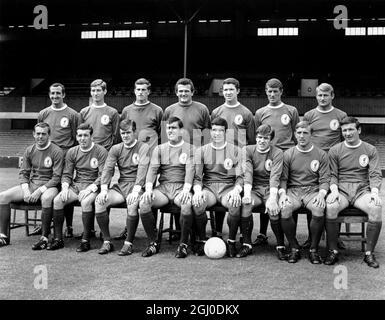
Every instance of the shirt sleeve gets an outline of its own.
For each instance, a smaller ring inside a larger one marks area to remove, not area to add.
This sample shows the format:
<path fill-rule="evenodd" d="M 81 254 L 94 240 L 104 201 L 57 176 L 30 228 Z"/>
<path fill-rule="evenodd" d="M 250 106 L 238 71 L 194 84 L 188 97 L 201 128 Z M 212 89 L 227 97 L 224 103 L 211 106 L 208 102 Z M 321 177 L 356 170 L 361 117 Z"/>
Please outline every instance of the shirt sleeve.
<path fill-rule="evenodd" d="M 19 172 L 19 180 L 20 184 L 27 183 L 29 183 L 30 179 L 31 168 L 32 166 L 30 156 L 30 152 L 31 152 L 30 148 L 27 148 L 23 155 L 23 161 L 22 166 Z"/>
<path fill-rule="evenodd" d="M 102 173 L 101 178 L 101 184 L 104 185 L 109 185 L 111 181 L 114 174 L 114 172 L 115 166 L 118 160 L 118 148 L 112 147 L 108 153 L 105 163 Z"/>
<path fill-rule="evenodd" d="M 235 168 L 236 178 L 235 184 L 241 186 L 243 189 L 244 181 L 244 172 L 243 167 L 244 169 L 243 162 L 244 161 L 243 158 L 244 158 L 242 150 L 238 147 L 236 147 L 237 151 L 237 164 Z"/>
<path fill-rule="evenodd" d="M 195 149 L 193 145 L 190 145 L 189 156 L 186 162 L 185 169 L 185 184 L 193 185 L 193 182 L 195 174 L 195 167 L 194 163 Z"/>
<path fill-rule="evenodd" d="M 113 144 L 116 144 L 120 142 L 121 138 L 119 133 L 119 127 L 120 117 L 118 112 L 116 110 L 116 113 L 114 113 L 112 121 L 113 141 Z"/>
<path fill-rule="evenodd" d="M 382 182 L 382 174 L 380 166 L 379 158 L 377 150 L 374 146 L 371 153 L 370 152 L 369 163 L 369 178 L 370 188 L 377 188 L 380 190 Z"/>
<path fill-rule="evenodd" d="M 147 144 L 144 144 L 140 147 L 139 152 L 139 161 L 135 185 L 139 185 L 143 188 L 145 184 L 147 171 L 148 171 L 150 160 L 149 147 Z"/>
<path fill-rule="evenodd" d="M 203 150 L 205 150 L 201 147 L 197 149 L 196 153 L 195 151 L 194 159 L 195 171 L 193 185 L 198 185 L 202 186 L 203 184 L 203 175 L 204 163 Z"/>
<path fill-rule="evenodd" d="M 284 189 L 286 192 L 287 188 L 287 182 L 289 174 L 290 158 L 289 149 L 283 153 L 283 168 L 281 177 L 280 182 L 280 189 Z"/>
<path fill-rule="evenodd" d="M 72 121 L 71 126 L 72 124 L 71 132 L 72 130 L 72 136 L 75 142 L 76 145 L 77 143 L 76 137 L 77 133 L 77 127 L 80 125 L 81 121 L 80 114 L 76 112 L 77 113 L 74 113 L 72 117 Z"/>
<path fill-rule="evenodd" d="M 272 164 L 270 175 L 270 188 L 278 188 L 280 184 L 280 179 L 282 174 L 283 168 L 283 157 L 284 159 L 283 152 L 279 149 L 277 149 L 275 154 L 273 155 Z"/>
<path fill-rule="evenodd" d="M 261 119 L 261 112 L 258 111 L 261 109 L 258 109 L 255 114 L 254 121 L 255 119 L 255 128 L 258 129 L 258 127 L 262 124 Z"/>
<path fill-rule="evenodd" d="M 64 168 L 61 180 L 61 183 L 68 183 L 68 185 L 71 185 L 73 178 L 75 166 L 75 159 L 74 150 L 76 149 L 70 149 L 67 153 L 66 155 Z"/>
<path fill-rule="evenodd" d="M 151 183 L 153 184 L 155 182 L 159 167 L 160 167 L 160 147 L 158 146 L 156 146 L 153 151 L 152 153 L 150 162 L 146 177 L 146 185 L 147 183 Z"/>
<path fill-rule="evenodd" d="M 330 183 L 330 169 L 328 157 L 326 153 L 321 150 L 320 149 L 321 153 L 320 165 L 319 174 L 319 187 L 320 191 L 322 189 L 328 192 L 329 191 Z"/>
<path fill-rule="evenodd" d="M 247 117 L 247 121 L 246 123 L 247 127 L 246 136 L 247 143 L 248 145 L 252 145 L 256 144 L 256 131 L 254 118 L 252 114 L 251 114 Z"/>
<path fill-rule="evenodd" d="M 252 185 L 253 183 L 253 173 L 254 169 L 253 164 L 253 160 L 251 152 L 245 147 L 243 148 L 245 156 L 243 160 L 244 166 L 244 184 L 248 184 Z"/>
<path fill-rule="evenodd" d="M 94 184 L 98 187 L 101 183 L 101 178 L 106 161 L 106 160 L 108 156 L 108 152 L 104 147 L 100 147 L 99 149 L 98 147 L 98 163 L 99 161 L 98 170 L 98 178 L 92 183 Z"/>
<path fill-rule="evenodd" d="M 333 147 L 329 150 L 328 155 L 329 164 L 330 172 L 330 185 L 336 184 L 338 186 L 339 179 L 338 174 L 338 158 L 336 150 L 337 149 Z"/>
<path fill-rule="evenodd" d="M 297 144 L 297 140 L 295 136 L 295 128 L 299 121 L 299 117 L 298 110 L 294 107 L 293 106 L 292 121 L 291 119 L 292 131 L 292 138 L 295 144 Z"/>

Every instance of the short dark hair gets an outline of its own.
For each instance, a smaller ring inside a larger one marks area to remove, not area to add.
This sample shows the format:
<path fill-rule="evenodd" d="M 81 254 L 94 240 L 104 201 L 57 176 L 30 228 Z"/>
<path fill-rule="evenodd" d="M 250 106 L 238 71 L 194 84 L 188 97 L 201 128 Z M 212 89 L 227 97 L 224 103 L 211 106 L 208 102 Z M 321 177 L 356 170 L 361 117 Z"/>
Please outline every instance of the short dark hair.
<path fill-rule="evenodd" d="M 224 126 L 226 131 L 228 128 L 228 124 L 226 120 L 226 119 L 219 117 L 215 118 L 211 123 L 211 128 L 215 125 L 220 126 Z"/>
<path fill-rule="evenodd" d="M 151 85 L 150 81 L 144 78 L 140 78 L 136 80 L 135 83 L 134 89 L 135 87 L 136 89 L 136 85 L 145 85 L 143 84 L 147 85 L 147 89 L 150 90 L 151 90 Z"/>
<path fill-rule="evenodd" d="M 351 116 L 347 116 L 343 118 L 340 122 L 340 127 L 342 127 L 344 125 L 353 123 L 355 124 L 357 131 L 361 126 L 361 124 L 357 118 Z"/>
<path fill-rule="evenodd" d="M 267 87 L 276 88 L 280 89 L 278 90 L 283 90 L 283 86 L 281 81 L 279 79 L 273 78 L 267 81 L 265 85 L 265 89 L 267 89 Z"/>
<path fill-rule="evenodd" d="M 41 128 L 48 128 L 47 132 L 50 136 L 51 130 L 49 124 L 45 122 L 38 122 L 34 127 L 33 133 L 34 132 L 36 132 L 36 128 L 40 127 Z"/>
<path fill-rule="evenodd" d="M 175 87 L 175 93 L 177 93 L 178 87 L 178 85 L 190 85 L 190 87 L 193 94 L 195 90 L 194 85 L 191 79 L 187 78 L 181 78 L 176 82 Z"/>
<path fill-rule="evenodd" d="M 128 119 L 123 119 L 119 124 L 119 128 L 123 131 L 127 131 L 130 127 L 135 133 L 136 129 L 136 122 L 134 120 Z"/>
<path fill-rule="evenodd" d="M 65 88 L 63 84 L 59 83 L 53 83 L 49 88 L 49 92 L 50 92 L 52 87 L 61 87 L 63 96 L 65 93 Z"/>
<path fill-rule="evenodd" d="M 176 122 L 177 122 L 180 129 L 183 128 L 184 125 L 183 124 L 182 120 L 179 118 L 175 116 L 173 116 L 169 118 L 167 122 L 169 124 Z"/>
<path fill-rule="evenodd" d="M 263 136 L 270 136 L 270 140 L 273 140 L 275 136 L 275 132 L 273 128 L 268 124 L 262 124 L 257 128 L 256 132 L 257 136 L 259 134 Z"/>
<path fill-rule="evenodd" d="M 223 81 L 223 85 L 228 84 L 233 84 L 237 90 L 238 89 L 240 88 L 240 83 L 237 79 L 233 78 L 228 78 Z"/>
<path fill-rule="evenodd" d="M 104 92 L 107 88 L 107 86 L 106 82 L 101 79 L 97 79 L 93 81 L 90 85 L 91 89 L 92 87 L 101 86 L 102 88 Z"/>
<path fill-rule="evenodd" d="M 83 123 L 79 125 L 76 130 L 89 130 L 90 132 L 91 137 L 93 133 L 93 128 L 90 124 L 84 123 Z"/>

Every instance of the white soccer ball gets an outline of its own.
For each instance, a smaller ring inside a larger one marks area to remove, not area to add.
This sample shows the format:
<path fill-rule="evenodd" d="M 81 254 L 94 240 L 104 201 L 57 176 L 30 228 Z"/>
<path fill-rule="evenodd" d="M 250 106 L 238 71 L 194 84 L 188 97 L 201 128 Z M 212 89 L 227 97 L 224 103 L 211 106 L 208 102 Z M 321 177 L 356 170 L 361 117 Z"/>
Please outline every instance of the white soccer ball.
<path fill-rule="evenodd" d="M 225 242 L 221 239 L 217 237 L 211 237 L 211 238 L 207 240 L 204 246 L 204 251 L 207 257 L 211 259 L 219 259 L 223 257 L 226 253 L 226 247 Z"/>

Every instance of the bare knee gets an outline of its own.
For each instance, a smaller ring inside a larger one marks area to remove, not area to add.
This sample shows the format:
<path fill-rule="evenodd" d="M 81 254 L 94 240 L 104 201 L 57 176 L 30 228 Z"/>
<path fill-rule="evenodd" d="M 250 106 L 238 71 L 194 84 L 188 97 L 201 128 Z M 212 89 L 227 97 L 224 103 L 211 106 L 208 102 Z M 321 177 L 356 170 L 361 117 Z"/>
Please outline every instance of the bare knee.
<path fill-rule="evenodd" d="M 378 222 L 382 221 L 382 206 L 377 206 L 371 203 L 370 202 L 369 207 L 368 220 L 371 222 Z"/>
<path fill-rule="evenodd" d="M 87 198 L 81 201 L 81 206 L 82 210 L 88 212 L 93 211 L 93 203 L 94 203 L 93 199 L 89 199 Z"/>
<path fill-rule="evenodd" d="M 54 195 L 50 194 L 48 195 L 42 194 L 40 201 L 41 200 L 42 207 L 43 207 L 47 208 L 52 207 L 54 198 Z"/>
<path fill-rule="evenodd" d="M 131 205 L 127 205 L 127 212 L 128 216 L 132 216 L 133 217 L 138 216 L 138 204 L 135 204 Z"/>
<path fill-rule="evenodd" d="M 151 212 L 151 204 L 143 201 L 141 201 L 139 205 L 140 211 L 140 215 L 147 214 L 145 213 Z"/>
<path fill-rule="evenodd" d="M 281 210 L 281 217 L 284 219 L 290 219 L 288 218 L 292 217 L 293 210 L 293 206 L 290 204 L 287 205 L 283 208 Z"/>
<path fill-rule="evenodd" d="M 339 207 L 339 203 L 336 201 L 332 203 L 331 204 L 327 203 L 326 210 L 326 215 L 327 219 L 336 219 L 338 216 L 339 211 L 340 211 Z"/>

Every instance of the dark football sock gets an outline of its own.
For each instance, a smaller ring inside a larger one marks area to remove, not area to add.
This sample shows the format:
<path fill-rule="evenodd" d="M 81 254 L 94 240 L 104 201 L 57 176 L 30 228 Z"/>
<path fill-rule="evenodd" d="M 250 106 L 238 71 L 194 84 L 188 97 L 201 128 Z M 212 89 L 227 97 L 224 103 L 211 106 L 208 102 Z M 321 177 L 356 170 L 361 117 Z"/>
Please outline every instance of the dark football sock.
<path fill-rule="evenodd" d="M 53 212 L 54 231 L 54 238 L 57 239 L 63 239 L 63 233 L 64 215 L 64 209 L 54 209 Z"/>
<path fill-rule="evenodd" d="M 42 221 L 42 236 L 47 237 L 49 237 L 48 236 L 50 232 L 51 223 L 53 216 L 53 207 L 47 208 L 42 207 L 41 219 Z"/>
<path fill-rule="evenodd" d="M 156 208 L 152 208 L 151 210 L 152 210 L 154 216 L 155 224 L 156 226 L 157 222 L 158 216 L 158 211 L 160 211 Z"/>
<path fill-rule="evenodd" d="M 238 229 L 240 222 L 240 215 L 238 214 L 230 214 L 229 212 L 228 216 L 227 221 L 229 229 L 229 234 L 228 238 L 235 241 L 238 230 Z"/>
<path fill-rule="evenodd" d="M 324 217 L 313 216 L 311 219 L 310 223 L 311 235 L 311 249 L 318 249 L 318 247 L 322 234 L 324 227 L 325 220 Z"/>
<path fill-rule="evenodd" d="M 259 233 L 262 234 L 266 236 L 267 232 L 268 225 L 270 218 L 269 220 L 269 215 L 265 213 L 260 213 L 260 229 Z"/>
<path fill-rule="evenodd" d="M 74 206 L 71 204 L 64 206 L 64 214 L 66 223 L 66 227 L 72 227 L 73 223 Z"/>
<path fill-rule="evenodd" d="M 109 230 L 109 216 L 107 212 L 108 211 L 102 211 L 104 212 L 96 213 L 96 219 L 99 226 L 103 235 L 104 242 L 105 241 L 111 241 L 111 238 Z"/>
<path fill-rule="evenodd" d="M 327 237 L 327 242 L 329 250 L 334 250 L 338 251 L 337 243 L 339 231 L 339 224 L 337 221 L 337 219 L 330 219 L 326 218 L 326 224 L 325 222 L 326 227 Z"/>
<path fill-rule="evenodd" d="M 373 252 L 377 243 L 381 229 L 382 225 L 382 221 L 369 221 L 366 228 L 367 238 L 366 251 L 369 251 Z"/>
<path fill-rule="evenodd" d="M 307 212 L 306 216 L 307 220 L 308 234 L 308 239 L 312 240 L 312 234 L 311 223 L 313 216 L 312 218 L 312 214 L 311 212 Z"/>
<path fill-rule="evenodd" d="M 9 238 L 8 231 L 8 227 L 9 229 L 11 210 L 9 204 L 0 204 L 0 233 L 1 233 L 8 236 Z"/>
<path fill-rule="evenodd" d="M 137 228 L 139 221 L 139 216 L 137 215 L 127 215 L 126 221 L 126 225 L 127 233 L 126 241 L 133 243 L 133 242 Z"/>
<path fill-rule="evenodd" d="M 281 219 L 281 223 L 282 229 L 292 249 L 293 248 L 299 249 L 299 247 L 298 243 L 296 239 L 296 225 L 294 221 L 293 217 L 292 217 L 284 219 L 282 217 Z"/>
<path fill-rule="evenodd" d="M 247 217 L 241 217 L 240 227 L 241 233 L 243 236 L 243 242 L 246 244 L 250 244 L 251 246 L 251 237 L 254 224 L 253 221 L 253 216 L 251 215 Z"/>
<path fill-rule="evenodd" d="M 181 214 L 180 216 L 181 234 L 181 243 L 187 244 L 188 242 L 189 237 L 191 233 L 192 227 L 193 217 L 190 213 L 189 215 Z"/>
<path fill-rule="evenodd" d="M 199 240 L 204 241 L 206 240 L 206 232 L 207 216 L 205 212 L 204 213 L 199 215 L 195 215 L 196 231 L 196 233 L 199 238 Z"/>
<path fill-rule="evenodd" d="M 222 233 L 223 229 L 223 226 L 226 213 L 222 211 L 218 211 L 220 212 L 215 212 L 215 217 L 216 231 L 220 233 Z"/>
<path fill-rule="evenodd" d="M 271 219 L 270 220 L 271 228 L 276 238 L 277 244 L 277 246 L 285 246 L 284 237 L 284 233 L 282 228 L 280 219 L 275 220 Z"/>
<path fill-rule="evenodd" d="M 82 239 L 85 240 L 89 241 L 90 239 L 92 227 L 93 229 L 94 227 L 95 214 L 94 211 L 90 211 L 88 212 L 82 212 L 83 231 L 83 235 Z"/>
<path fill-rule="evenodd" d="M 174 215 L 175 225 L 175 230 L 180 230 L 181 232 L 181 213 L 176 214 Z"/>
<path fill-rule="evenodd" d="M 144 212 L 141 214 L 141 218 L 144 229 L 151 243 L 157 240 L 156 229 L 156 225 L 155 218 L 152 211 L 148 211 L 150 212 Z"/>

